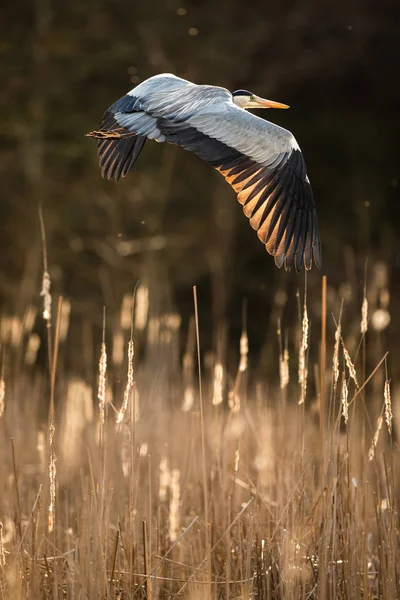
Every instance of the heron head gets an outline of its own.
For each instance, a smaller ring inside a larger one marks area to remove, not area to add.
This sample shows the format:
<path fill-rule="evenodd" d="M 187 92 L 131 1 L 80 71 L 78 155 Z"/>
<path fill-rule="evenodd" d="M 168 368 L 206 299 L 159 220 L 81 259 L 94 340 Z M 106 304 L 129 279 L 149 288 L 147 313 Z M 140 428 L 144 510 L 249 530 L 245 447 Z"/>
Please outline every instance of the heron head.
<path fill-rule="evenodd" d="M 288 105 L 277 102 L 270 100 L 264 99 L 246 90 L 238 90 L 232 93 L 233 99 L 234 104 L 244 109 L 257 108 L 268 108 L 287 109 L 290 107 Z"/>

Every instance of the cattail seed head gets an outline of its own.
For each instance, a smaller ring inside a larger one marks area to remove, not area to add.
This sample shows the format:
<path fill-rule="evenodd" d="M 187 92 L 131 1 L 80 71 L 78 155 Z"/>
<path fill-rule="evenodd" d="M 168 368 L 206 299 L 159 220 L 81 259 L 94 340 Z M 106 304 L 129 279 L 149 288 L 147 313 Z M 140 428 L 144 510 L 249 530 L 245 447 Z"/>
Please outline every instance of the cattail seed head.
<path fill-rule="evenodd" d="M 383 417 L 384 416 L 380 415 L 377 421 L 377 426 L 371 446 L 368 453 L 369 461 L 372 461 L 375 455 L 375 451 L 379 438 L 380 431 L 382 427 L 383 421 Z"/>
<path fill-rule="evenodd" d="M 342 404 L 342 414 L 344 418 L 345 423 L 347 426 L 348 420 L 348 389 L 346 379 L 346 375 L 344 371 L 343 373 L 342 392 L 341 396 Z"/>
<path fill-rule="evenodd" d="M 387 426 L 389 434 L 391 434 L 392 430 L 392 423 L 393 417 L 391 403 L 391 399 L 390 382 L 386 379 L 384 386 L 384 391 L 385 413 L 385 419 Z"/>
<path fill-rule="evenodd" d="M 106 382 L 107 362 L 107 358 L 106 345 L 104 341 L 101 346 L 101 352 L 99 362 L 99 372 L 98 391 L 98 395 L 100 414 L 100 425 L 104 425 L 105 421 L 105 414 L 106 392 Z"/>
<path fill-rule="evenodd" d="M 335 333 L 335 339 L 333 359 L 333 375 L 334 389 L 336 390 L 337 383 L 339 376 L 339 350 L 341 335 L 341 327 L 340 322 L 337 326 Z"/>
<path fill-rule="evenodd" d="M 51 313 L 52 299 L 50 291 L 51 286 L 51 282 L 50 275 L 46 269 L 43 273 L 42 283 L 42 287 L 40 295 L 43 297 L 43 319 L 48 322 L 52 321 L 51 320 Z"/>
<path fill-rule="evenodd" d="M 347 367 L 349 371 L 350 376 L 353 380 L 357 388 L 359 387 L 356 372 L 355 367 L 351 360 L 350 356 L 342 340 L 343 350 L 344 356 Z"/>
<path fill-rule="evenodd" d="M 240 358 L 239 371 L 242 372 L 246 371 L 248 364 L 248 350 L 249 352 L 248 343 L 248 337 L 246 332 L 242 332 L 240 340 Z"/>
<path fill-rule="evenodd" d="M 55 499 L 56 501 L 56 456 L 54 452 L 51 452 L 50 457 L 49 470 L 50 490 L 49 488 L 50 496 L 50 501 L 48 511 L 48 526 L 49 532 L 52 532 L 54 527 Z"/>
<path fill-rule="evenodd" d="M 171 542 L 175 542 L 178 538 L 180 525 L 180 471 L 177 469 L 173 469 L 171 474 L 170 483 L 170 494 L 169 517 L 169 536 Z"/>
<path fill-rule="evenodd" d="M 366 297 L 365 295 L 362 303 L 361 314 L 361 333 L 364 334 L 367 332 L 368 326 L 368 301 Z"/>
<path fill-rule="evenodd" d="M 306 362 L 306 353 L 308 346 L 309 322 L 308 320 L 307 307 L 304 303 L 304 307 L 302 323 L 302 334 L 299 352 L 298 380 L 300 387 L 300 398 L 298 404 L 300 405 L 304 403 L 306 395 L 307 388 L 307 384 L 308 368 Z"/>
<path fill-rule="evenodd" d="M 117 424 L 122 422 L 125 414 L 128 407 L 129 399 L 134 384 L 133 373 L 134 344 L 132 338 L 128 343 L 128 364 L 127 381 L 126 386 L 124 392 L 124 396 L 122 405 L 116 420 Z"/>

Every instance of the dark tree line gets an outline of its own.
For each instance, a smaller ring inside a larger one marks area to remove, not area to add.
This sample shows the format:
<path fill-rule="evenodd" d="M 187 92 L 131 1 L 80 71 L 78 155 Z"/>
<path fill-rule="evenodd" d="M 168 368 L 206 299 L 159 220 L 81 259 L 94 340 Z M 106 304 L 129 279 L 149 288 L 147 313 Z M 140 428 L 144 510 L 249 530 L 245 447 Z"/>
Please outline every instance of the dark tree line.
<path fill-rule="evenodd" d="M 317 201 L 324 255 L 324 271 L 334 286 L 351 277 L 353 269 L 362 274 L 366 254 L 389 262 L 394 283 L 400 266 L 399 217 L 398 105 L 399 23 L 396 3 L 353 0 L 338 3 L 316 0 L 272 2 L 223 0 L 183 1 L 94 0 L 62 2 L 54 0 L 23 0 L 3 6 L 5 31 L 0 47 L 2 68 L 1 114 L 0 295 L 3 307 L 20 312 L 37 295 L 41 261 L 38 202 L 43 206 L 54 289 L 74 299 L 75 314 L 101 319 L 101 304 L 118 306 L 121 295 L 150 273 L 171 282 L 183 314 L 191 312 L 191 286 L 197 282 L 206 306 L 205 319 L 211 324 L 227 314 L 239 328 L 242 297 L 251 301 L 255 323 L 263 322 L 278 285 L 294 289 L 299 280 L 277 271 L 243 217 L 231 189 L 207 165 L 178 148 L 148 143 L 131 176 L 117 185 L 102 181 L 97 167 L 95 145 L 83 135 L 99 125 L 103 110 L 135 84 L 158 72 L 170 71 L 199 83 L 219 84 L 232 89 L 243 87 L 293 106 L 286 114 L 269 112 L 268 118 L 294 131 L 305 154 Z M 319 275 L 311 274 L 309 286 L 319 287 Z"/>

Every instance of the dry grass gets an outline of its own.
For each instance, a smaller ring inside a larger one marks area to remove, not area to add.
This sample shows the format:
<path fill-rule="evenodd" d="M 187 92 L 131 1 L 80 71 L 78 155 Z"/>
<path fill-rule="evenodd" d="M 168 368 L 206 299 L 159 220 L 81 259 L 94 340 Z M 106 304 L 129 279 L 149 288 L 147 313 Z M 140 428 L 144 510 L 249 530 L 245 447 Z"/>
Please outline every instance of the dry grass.
<path fill-rule="evenodd" d="M 200 395 L 196 368 L 196 341 L 202 337 L 197 319 L 190 324 L 181 372 L 177 374 L 170 361 L 181 329 L 179 316 L 171 314 L 158 317 L 147 314 L 151 288 L 138 288 L 139 313 L 132 313 L 128 296 L 124 301 L 119 332 L 124 338 L 125 357 L 121 366 L 108 363 L 105 337 L 96 353 L 100 357 L 97 383 L 66 374 L 63 362 L 64 349 L 52 363 L 51 377 L 41 373 L 32 356 L 32 323 L 19 325 L 19 339 L 15 345 L 5 318 L 0 322 L 2 350 L 0 398 L 4 411 L 0 421 L 1 474 L 0 515 L 0 599 L 76 599 L 191 598 L 195 599 L 252 598 L 290 599 L 333 598 L 400 598 L 399 555 L 398 479 L 399 451 L 394 441 L 398 424 L 384 356 L 376 356 L 369 371 L 360 351 L 367 331 L 367 312 L 363 301 L 361 338 L 346 337 L 345 309 L 336 315 L 340 326 L 328 321 L 326 363 L 333 366 L 324 373 L 326 421 L 321 449 L 318 394 L 319 364 L 309 364 L 309 357 L 320 355 L 319 322 L 309 296 L 296 330 L 287 332 L 280 321 L 274 356 L 275 379 L 255 378 L 251 371 L 252 353 L 245 326 L 237 352 L 237 372 L 232 374 L 217 356 L 202 360 Z M 54 400 L 54 430 L 49 441 L 49 421 L 44 409 L 52 396 Z M 66 332 L 52 343 L 54 356 L 60 343 L 69 346 Z M 372 315 L 388 307 L 368 298 Z M 139 336 L 140 359 L 132 352 Z"/>

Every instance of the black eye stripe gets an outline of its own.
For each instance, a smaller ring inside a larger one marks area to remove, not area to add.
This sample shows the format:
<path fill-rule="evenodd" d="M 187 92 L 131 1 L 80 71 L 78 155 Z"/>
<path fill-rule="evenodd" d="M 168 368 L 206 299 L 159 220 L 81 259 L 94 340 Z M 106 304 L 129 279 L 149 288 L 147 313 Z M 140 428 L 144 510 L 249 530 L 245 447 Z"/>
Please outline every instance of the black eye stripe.
<path fill-rule="evenodd" d="M 249 96 L 250 98 L 254 94 L 246 90 L 236 90 L 238 91 L 234 91 L 232 94 L 233 97 L 238 96 Z"/>

